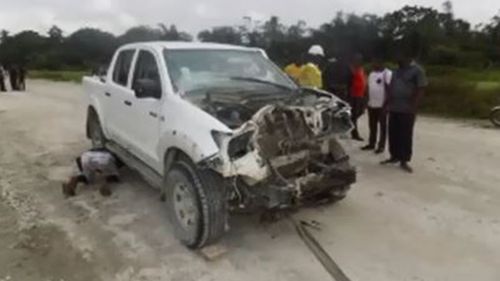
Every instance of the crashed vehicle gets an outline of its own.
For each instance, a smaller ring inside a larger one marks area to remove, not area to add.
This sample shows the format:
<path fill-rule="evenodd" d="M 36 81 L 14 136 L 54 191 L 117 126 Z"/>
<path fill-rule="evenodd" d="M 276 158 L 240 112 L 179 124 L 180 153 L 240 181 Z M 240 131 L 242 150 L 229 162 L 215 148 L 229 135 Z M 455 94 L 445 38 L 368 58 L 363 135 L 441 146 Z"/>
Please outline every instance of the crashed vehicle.
<path fill-rule="evenodd" d="M 199 248 L 214 242 L 228 230 L 228 218 L 230 211 L 249 211 L 254 212 L 290 209 L 327 199 L 339 200 L 344 198 L 351 185 L 355 182 L 356 173 L 338 139 L 352 129 L 349 106 L 331 93 L 313 89 L 300 88 L 266 57 L 261 49 L 206 43 L 155 42 L 130 44 L 117 50 L 105 77 L 85 77 L 83 81 L 88 109 L 87 134 L 94 147 L 107 147 L 130 167 L 136 170 L 150 183 L 161 190 L 177 238 L 189 248 Z"/>

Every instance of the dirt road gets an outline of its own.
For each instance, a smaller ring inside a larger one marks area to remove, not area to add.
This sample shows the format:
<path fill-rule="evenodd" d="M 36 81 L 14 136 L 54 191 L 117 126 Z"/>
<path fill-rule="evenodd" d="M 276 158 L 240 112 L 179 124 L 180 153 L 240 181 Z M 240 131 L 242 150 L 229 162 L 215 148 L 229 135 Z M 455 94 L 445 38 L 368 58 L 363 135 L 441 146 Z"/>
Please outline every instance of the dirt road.
<path fill-rule="evenodd" d="M 255 217 L 236 217 L 231 220 L 232 228 L 223 241 L 230 251 L 216 262 L 205 262 L 201 257 L 179 245 L 174 238 L 158 193 L 150 188 L 134 173 L 126 173 L 122 184 L 116 187 L 111 198 L 103 200 L 95 190 L 82 190 L 75 199 L 63 200 L 59 184 L 70 173 L 74 157 L 90 146 L 84 136 L 85 110 L 81 104 L 82 88 L 75 84 L 30 81 L 28 93 L 0 93 L 0 281 L 63 280 L 215 280 L 219 281 L 250 280 L 331 280 L 286 221 L 262 226 Z M 313 233 L 353 280 L 387 281 L 500 280 L 500 130 L 487 129 L 467 123 L 420 117 L 417 124 L 416 141 L 415 174 L 408 176 L 395 167 L 382 167 L 377 164 L 381 158 L 358 150 L 359 144 L 347 143 L 359 171 L 359 181 L 346 200 L 337 205 L 302 211 L 295 216 L 320 222 L 323 228 Z"/>

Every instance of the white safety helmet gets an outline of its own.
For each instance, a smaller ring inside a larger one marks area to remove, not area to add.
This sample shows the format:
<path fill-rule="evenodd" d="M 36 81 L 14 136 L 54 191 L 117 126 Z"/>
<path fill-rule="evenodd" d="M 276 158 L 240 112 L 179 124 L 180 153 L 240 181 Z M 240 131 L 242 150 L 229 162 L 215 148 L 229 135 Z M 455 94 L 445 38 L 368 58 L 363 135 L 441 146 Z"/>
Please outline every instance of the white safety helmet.
<path fill-rule="evenodd" d="M 324 51 L 322 47 L 323 46 L 318 45 L 315 45 L 311 46 L 308 52 L 308 54 L 312 55 L 323 56 L 324 58 L 325 54 Z"/>

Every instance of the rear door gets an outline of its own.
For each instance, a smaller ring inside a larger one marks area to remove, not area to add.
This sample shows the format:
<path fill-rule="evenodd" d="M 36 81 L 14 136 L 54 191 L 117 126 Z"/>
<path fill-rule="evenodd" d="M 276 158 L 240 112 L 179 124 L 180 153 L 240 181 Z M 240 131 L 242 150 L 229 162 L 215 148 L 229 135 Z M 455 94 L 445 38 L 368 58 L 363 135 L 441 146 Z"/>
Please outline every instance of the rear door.
<path fill-rule="evenodd" d="M 156 167 L 159 162 L 159 154 L 157 150 L 159 141 L 160 127 L 160 109 L 162 96 L 153 97 L 139 98 L 136 94 L 133 103 L 133 110 L 128 117 L 130 124 L 127 128 L 127 136 L 131 143 L 131 148 L 135 154 L 151 167 Z M 132 89 L 138 89 L 137 85 L 137 81 L 146 79 L 152 81 L 163 88 L 162 82 L 160 76 L 159 59 L 152 50 L 146 49 L 139 49 L 133 72 L 131 84 Z"/>
<path fill-rule="evenodd" d="M 107 84 L 104 99 L 107 101 L 105 107 L 108 128 L 111 138 L 126 148 L 129 146 L 129 142 L 126 136 L 126 124 L 125 120 L 131 111 L 132 101 L 134 94 L 130 85 L 132 69 L 132 64 L 136 53 L 136 49 L 126 49 L 119 51 L 115 59 L 112 75 Z"/>

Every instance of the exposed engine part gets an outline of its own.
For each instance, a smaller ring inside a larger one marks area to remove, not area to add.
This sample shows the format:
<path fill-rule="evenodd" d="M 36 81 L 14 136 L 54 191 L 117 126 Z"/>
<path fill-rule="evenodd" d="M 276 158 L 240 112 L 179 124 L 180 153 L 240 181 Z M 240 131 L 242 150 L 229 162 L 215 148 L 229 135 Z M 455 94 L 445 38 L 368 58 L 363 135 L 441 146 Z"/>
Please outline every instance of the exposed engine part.
<path fill-rule="evenodd" d="M 351 127 L 349 107 L 339 100 L 318 96 L 306 96 L 302 99 L 297 99 L 290 105 L 277 104 L 265 106 L 255 113 L 252 118 L 239 127 L 232 136 L 224 136 L 220 139 L 221 153 L 212 159 L 213 167 L 226 178 L 234 178 L 235 198 L 239 198 L 238 206 L 260 206 L 270 209 L 279 209 L 299 205 L 304 200 L 323 196 L 333 192 L 337 197 L 342 198 L 356 178 L 356 171 L 349 163 L 349 158 L 337 140 L 338 135 L 348 133 Z"/>

